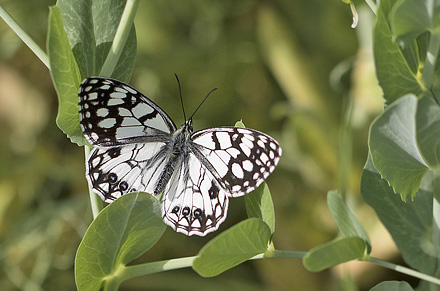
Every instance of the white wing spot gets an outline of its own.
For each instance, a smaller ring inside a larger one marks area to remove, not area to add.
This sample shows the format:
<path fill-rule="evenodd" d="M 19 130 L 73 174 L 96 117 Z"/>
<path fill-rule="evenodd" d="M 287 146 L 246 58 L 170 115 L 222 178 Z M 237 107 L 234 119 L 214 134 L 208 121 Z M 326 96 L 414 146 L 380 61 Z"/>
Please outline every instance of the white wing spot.
<path fill-rule="evenodd" d="M 115 118 L 107 118 L 103 120 L 98 123 L 98 126 L 104 128 L 111 128 L 115 126 L 116 124 L 117 123 Z"/>
<path fill-rule="evenodd" d="M 96 111 L 96 115 L 99 117 L 104 117 L 108 116 L 109 112 L 110 111 L 106 108 L 100 108 Z"/>
<path fill-rule="evenodd" d="M 251 172 L 252 171 L 254 167 L 253 168 L 253 164 L 252 162 L 248 160 L 244 160 L 242 163 L 243 169 L 248 172 Z"/>
<path fill-rule="evenodd" d="M 235 177 L 240 178 L 238 179 L 243 179 L 244 175 L 243 169 L 241 167 L 238 163 L 233 163 L 231 167 L 231 170 Z"/>

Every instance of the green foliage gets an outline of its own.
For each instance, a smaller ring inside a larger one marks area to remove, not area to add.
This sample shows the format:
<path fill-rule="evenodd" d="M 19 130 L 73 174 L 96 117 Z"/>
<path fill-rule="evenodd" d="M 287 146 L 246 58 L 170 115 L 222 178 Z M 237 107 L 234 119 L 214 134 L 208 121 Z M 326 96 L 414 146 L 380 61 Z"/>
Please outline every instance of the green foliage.
<path fill-rule="evenodd" d="M 408 194 L 413 199 L 424 176 L 428 171 L 428 167 L 419 153 L 418 146 L 416 139 L 416 122 L 417 98 L 412 95 L 406 95 L 398 100 L 386 109 L 384 113 L 377 118 L 373 123 L 371 127 L 369 139 L 369 147 L 373 162 L 376 168 L 382 175 L 393 187 L 396 193 L 400 194 L 403 200 L 406 200 Z"/>
<path fill-rule="evenodd" d="M 229 8 L 216 4 L 199 4 L 190 7 L 178 2 L 165 9 L 169 14 L 154 15 L 153 9 L 141 20 L 159 19 L 167 24 L 153 33 L 142 27 L 143 55 L 155 55 L 148 61 L 148 69 L 140 69 L 140 75 L 155 76 L 151 73 L 172 64 L 171 72 L 189 66 L 180 64 L 181 51 L 192 57 L 192 69 L 210 65 L 224 75 L 225 83 L 237 83 L 232 100 L 245 100 L 247 106 L 231 106 L 227 98 L 218 102 L 213 115 L 222 115 L 223 110 L 253 113 L 250 118 L 265 125 L 268 121 L 254 112 L 253 104 L 262 103 L 260 112 L 269 113 L 266 97 L 277 91 L 283 100 L 270 113 L 282 120 L 286 119 L 282 132 L 275 132 L 282 138 L 284 170 L 288 173 L 282 183 L 275 183 L 278 204 L 284 217 L 276 234 L 274 204 L 266 182 L 244 198 L 249 218 L 226 230 L 205 244 L 195 256 L 136 264 L 132 262 L 157 244 L 165 231 L 159 201 L 144 193 L 135 193 L 124 196 L 105 208 L 90 225 L 79 247 L 75 262 L 75 277 L 78 290 L 116 290 L 121 283 L 130 279 L 174 269 L 191 267 L 202 277 L 214 277 L 252 258 L 301 257 L 303 253 L 276 250 L 271 238 L 279 235 L 284 246 L 299 238 L 289 234 L 293 224 L 306 230 L 312 229 L 306 219 L 317 204 L 312 195 L 334 185 L 339 160 L 336 156 L 338 144 L 337 133 L 348 129 L 335 122 L 340 116 L 328 117 L 342 108 L 336 101 L 334 109 L 329 109 L 328 88 L 319 88 L 314 81 L 327 78 L 327 71 L 320 68 L 329 55 L 322 38 L 315 36 L 309 25 L 303 25 L 298 40 L 312 34 L 319 42 L 308 45 L 314 63 L 305 65 L 290 24 L 297 18 L 283 19 L 280 15 L 292 13 L 293 9 L 281 9 L 269 3 L 246 3 L 238 10 L 235 2 Z M 440 231 L 435 221 L 439 221 L 438 200 L 440 116 L 440 82 L 438 60 L 440 41 L 439 1 L 415 0 L 380 0 L 373 32 L 374 58 L 378 81 L 383 91 L 386 108 L 372 123 L 369 134 L 369 158 L 362 172 L 361 193 L 364 200 L 370 205 L 389 232 L 407 264 L 415 270 L 404 272 L 437 284 L 439 275 L 439 251 Z M 81 80 L 92 75 L 109 76 L 128 83 L 134 70 L 137 41 L 132 19 L 121 21 L 125 5 L 138 1 L 101 0 L 97 1 L 75 1 L 61 0 L 49 12 L 47 47 L 52 79 L 59 101 L 57 126 L 77 145 L 87 144 L 79 127 L 77 91 Z M 337 192 L 330 191 L 327 197 L 328 207 L 338 229 L 339 237 L 313 248 L 302 258 L 305 269 L 316 272 L 353 260 L 363 260 L 403 272 L 402 268 L 370 257 L 372 246 L 368 233 L 353 212 Z M 383 282 L 371 290 L 413 290 L 404 282 Z M 223 36 L 221 30 L 246 13 L 252 16 L 238 30 L 235 26 Z M 189 249 L 186 243 L 197 239 L 183 238 L 181 234 L 177 234 L 173 247 L 182 247 L 175 252 Z M 298 215 L 298 222 L 290 216 L 308 199 L 314 204 Z M 205 74 L 192 77 L 197 85 L 212 82 Z M 184 22 L 188 24 L 173 35 L 166 33 L 178 28 L 172 24 Z M 317 48 L 327 52 L 319 60 L 312 50 Z M 200 9 L 202 17 L 194 21 L 192 8 Z M 233 49 L 229 46 L 230 34 L 239 45 Z M 333 46 L 345 47 L 346 42 L 337 39 Z M 150 252 L 147 257 L 155 259 L 162 251 Z M 155 84 L 153 76 L 147 81 L 165 89 L 171 86 Z M 205 51 L 223 51 L 214 58 Z M 228 38 L 227 46 L 221 47 L 213 40 L 217 37 L 223 45 Z M 288 1 L 280 1 L 280 7 L 291 7 Z M 340 185 L 345 198 L 349 186 Z M 302 180 L 310 182 L 307 189 L 301 187 Z M 291 195 L 292 189 L 301 189 L 298 196 Z M 174 42 L 176 35 L 181 37 L 178 47 Z M 122 51 L 121 55 L 113 54 L 115 47 Z M 337 180 L 348 184 L 348 176 Z M 148 3 L 148 8 L 165 4 Z M 348 160 L 349 152 L 339 151 Z M 232 60 L 236 61 L 238 67 L 231 67 Z M 346 169 L 338 173 L 353 174 Z M 127 37 L 114 38 L 119 33 Z M 280 269 L 274 268 L 277 278 Z M 235 125 L 245 127 L 241 121 Z M 271 269 L 262 270 L 266 275 Z"/>
<path fill-rule="evenodd" d="M 318 246 L 312 249 L 304 256 L 303 261 L 304 267 L 310 271 L 317 272 L 324 270 L 342 263 L 357 259 L 361 259 L 364 255 L 366 251 L 366 245 L 364 240 L 358 237 L 347 237 L 343 238 L 340 238 Z"/>
<path fill-rule="evenodd" d="M 343 237 L 358 237 L 362 239 L 366 245 L 367 249 L 367 253 L 371 253 L 371 244 L 370 239 L 365 229 L 359 221 L 347 206 L 344 202 L 341 196 L 335 191 L 330 191 L 327 196 L 327 202 L 328 206 L 337 225 Z"/>
<path fill-rule="evenodd" d="M 435 244 L 432 240 L 433 206 L 433 176 L 430 174 L 426 176 L 414 200 L 406 203 L 401 200 L 398 195 L 394 194 L 393 190 L 373 166 L 369 159 L 363 171 L 361 186 L 361 192 L 364 199 L 370 206 L 374 208 L 380 219 L 392 236 L 403 257 L 408 265 L 416 269 L 432 275 L 438 274 L 439 259 Z"/>
<path fill-rule="evenodd" d="M 155 198 L 148 194 L 135 192 L 125 195 L 104 209 L 92 223 L 89 227 L 78 249 L 75 261 L 75 274 L 78 290 L 99 290 L 102 285 L 108 281 L 116 280 L 126 265 L 141 255 L 152 247 L 160 238 L 165 230 L 165 225 L 162 220 L 160 203 Z"/>
<path fill-rule="evenodd" d="M 217 276 L 221 273 L 238 265 L 258 254 L 263 253 L 267 250 L 271 235 L 270 229 L 266 223 L 259 219 L 255 218 L 250 218 L 245 220 L 219 235 L 203 247 L 200 251 L 192 266 L 195 271 L 202 276 L 207 277 Z"/>

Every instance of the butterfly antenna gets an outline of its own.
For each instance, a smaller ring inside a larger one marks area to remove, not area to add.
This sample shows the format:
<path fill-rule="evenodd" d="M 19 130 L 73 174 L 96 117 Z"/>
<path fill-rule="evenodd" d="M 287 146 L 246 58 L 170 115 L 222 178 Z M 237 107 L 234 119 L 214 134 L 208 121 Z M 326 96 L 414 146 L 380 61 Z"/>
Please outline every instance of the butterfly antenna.
<path fill-rule="evenodd" d="M 174 73 L 176 79 L 178 84 L 179 92 L 180 99 L 183 113 L 184 117 L 185 122 L 187 120 L 186 117 L 183 101 L 181 89 L 181 86 L 180 81 L 176 73 Z"/>
<path fill-rule="evenodd" d="M 219 88 L 215 88 L 211 90 L 206 96 L 196 109 L 190 117 L 189 119 L 191 119 L 199 109 L 206 100 L 211 94 L 212 93 Z"/>

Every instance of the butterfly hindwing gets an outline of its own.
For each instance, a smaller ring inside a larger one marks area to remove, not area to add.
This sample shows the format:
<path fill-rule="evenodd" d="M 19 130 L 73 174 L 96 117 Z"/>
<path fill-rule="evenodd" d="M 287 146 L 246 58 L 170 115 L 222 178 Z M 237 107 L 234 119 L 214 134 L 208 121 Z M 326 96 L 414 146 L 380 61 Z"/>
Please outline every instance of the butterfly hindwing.
<path fill-rule="evenodd" d="M 79 93 L 80 123 L 83 132 L 87 140 L 92 144 L 96 146 L 113 146 L 132 143 L 149 141 L 169 139 L 169 135 L 176 130 L 176 126 L 170 118 L 159 106 L 132 87 L 116 80 L 106 78 L 93 77 L 85 79 L 81 84 Z"/>
<path fill-rule="evenodd" d="M 201 236 L 216 230 L 226 217 L 228 208 L 229 199 L 227 194 L 211 173 L 201 162 L 196 156 L 190 154 L 181 164 L 177 166 L 171 179 L 164 192 L 162 209 L 162 213 L 165 223 L 169 225 L 177 231 L 189 235 L 195 234 Z"/>
<path fill-rule="evenodd" d="M 160 155 L 165 143 L 154 142 L 156 143 L 134 144 L 108 148 L 94 148 L 89 157 L 87 165 L 86 177 L 93 189 L 105 202 L 110 203 L 124 194 L 136 191 L 141 191 L 153 194 L 155 185 L 166 163 L 165 155 Z"/>
<path fill-rule="evenodd" d="M 216 127 L 195 132 L 192 136 L 193 143 L 196 145 L 195 151 L 200 153 L 200 158 L 227 191 L 230 196 L 235 197 L 244 195 L 256 189 L 274 170 L 279 160 L 282 153 L 281 147 L 274 139 L 267 135 L 252 129 L 232 127 Z"/>

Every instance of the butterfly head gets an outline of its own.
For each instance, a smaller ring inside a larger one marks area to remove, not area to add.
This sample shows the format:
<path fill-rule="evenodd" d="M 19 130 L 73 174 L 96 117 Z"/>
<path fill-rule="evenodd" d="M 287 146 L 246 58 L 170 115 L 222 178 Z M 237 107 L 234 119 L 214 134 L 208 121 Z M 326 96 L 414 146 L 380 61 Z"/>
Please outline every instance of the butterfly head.
<path fill-rule="evenodd" d="M 181 127 L 182 132 L 185 132 L 191 134 L 193 132 L 192 119 L 193 118 L 191 118 L 187 120 Z"/>

